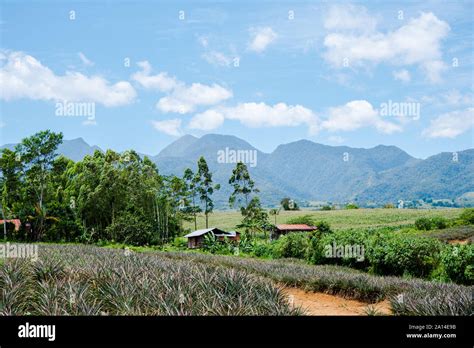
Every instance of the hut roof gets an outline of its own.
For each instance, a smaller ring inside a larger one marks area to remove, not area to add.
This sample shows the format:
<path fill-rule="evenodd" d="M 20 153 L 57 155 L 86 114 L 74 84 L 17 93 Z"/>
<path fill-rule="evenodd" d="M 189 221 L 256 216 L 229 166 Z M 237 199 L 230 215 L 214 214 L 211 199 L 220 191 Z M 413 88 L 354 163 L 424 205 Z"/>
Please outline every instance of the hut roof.
<path fill-rule="evenodd" d="M 196 237 L 207 234 L 207 233 L 211 232 L 215 234 L 216 235 L 229 235 L 228 232 L 226 232 L 215 227 L 210 228 L 197 230 L 188 234 L 184 236 L 185 238 Z"/>

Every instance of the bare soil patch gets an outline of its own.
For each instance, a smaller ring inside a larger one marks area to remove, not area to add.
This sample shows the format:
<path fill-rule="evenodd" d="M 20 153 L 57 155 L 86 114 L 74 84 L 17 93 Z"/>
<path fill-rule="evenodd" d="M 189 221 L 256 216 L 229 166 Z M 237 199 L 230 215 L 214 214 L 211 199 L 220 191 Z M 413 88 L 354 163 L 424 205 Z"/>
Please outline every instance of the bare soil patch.
<path fill-rule="evenodd" d="M 467 239 L 457 239 L 449 240 L 448 243 L 451 244 L 459 244 L 464 245 L 469 243 L 469 238 Z"/>
<path fill-rule="evenodd" d="M 333 315 L 337 316 L 346 315 L 367 315 L 368 308 L 374 309 L 378 315 L 391 315 L 391 308 L 388 299 L 374 304 L 369 304 L 355 300 L 347 299 L 337 296 L 323 293 L 313 292 L 307 292 L 298 288 L 285 287 L 283 291 L 289 298 L 290 303 L 297 307 L 301 307 L 304 311 L 306 315 Z"/>

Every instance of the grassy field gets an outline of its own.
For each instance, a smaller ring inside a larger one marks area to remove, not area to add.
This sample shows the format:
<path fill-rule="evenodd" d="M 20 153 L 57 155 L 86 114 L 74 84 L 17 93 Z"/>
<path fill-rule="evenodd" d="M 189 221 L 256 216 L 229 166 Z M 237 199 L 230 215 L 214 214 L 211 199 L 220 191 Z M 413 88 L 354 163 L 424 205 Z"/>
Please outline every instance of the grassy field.
<path fill-rule="evenodd" d="M 276 224 L 285 223 L 288 219 L 299 216 L 309 215 L 317 221 L 323 220 L 329 223 L 334 230 L 361 227 L 404 226 L 414 224 L 415 220 L 421 217 L 430 217 L 439 216 L 447 218 L 452 218 L 457 217 L 460 213 L 462 209 L 434 209 L 430 210 L 414 209 L 353 209 L 349 210 L 315 211 L 308 210 L 294 211 L 281 211 L 276 217 Z M 209 215 L 209 226 L 221 228 L 225 230 L 234 230 L 240 222 L 242 217 L 239 211 L 218 211 Z M 205 219 L 203 215 L 200 215 L 197 220 L 197 225 L 198 229 L 205 228 Z M 184 228 L 194 230 L 194 221 L 185 223 Z M 270 216 L 271 223 L 275 223 L 274 216 Z"/>

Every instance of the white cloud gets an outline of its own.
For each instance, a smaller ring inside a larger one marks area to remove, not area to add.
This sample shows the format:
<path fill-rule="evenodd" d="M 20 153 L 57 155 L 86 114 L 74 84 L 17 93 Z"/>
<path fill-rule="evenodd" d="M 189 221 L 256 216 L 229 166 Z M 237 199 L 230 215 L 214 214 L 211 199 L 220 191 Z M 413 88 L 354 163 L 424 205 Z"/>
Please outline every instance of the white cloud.
<path fill-rule="evenodd" d="M 156 75 L 150 75 L 152 69 L 150 63 L 147 61 L 143 61 L 136 63 L 142 70 L 133 74 L 131 78 L 145 88 L 150 89 L 156 89 L 162 92 L 170 91 L 177 87 L 179 83 L 176 78 L 167 76 L 169 75 L 165 72 L 162 72 Z"/>
<path fill-rule="evenodd" d="M 435 61 L 428 61 L 423 63 L 421 67 L 422 69 L 425 73 L 428 80 L 433 83 L 437 83 L 441 82 L 442 78 L 441 77 L 441 73 L 447 69 L 447 67 L 445 63 L 441 61 L 437 60 Z"/>
<path fill-rule="evenodd" d="M 182 114 L 188 113 L 194 111 L 197 106 L 205 106 L 218 104 L 220 102 L 232 97 L 232 92 L 221 86 L 216 84 L 209 86 L 198 83 L 194 83 L 190 86 L 182 85 L 173 90 L 173 92 L 169 95 L 160 99 L 156 105 L 157 108 L 163 112 L 174 112 Z"/>
<path fill-rule="evenodd" d="M 93 66 L 94 64 L 94 62 L 93 62 L 86 57 L 82 52 L 79 52 L 78 55 L 82 62 L 85 66 Z"/>
<path fill-rule="evenodd" d="M 456 105 L 454 106 L 463 105 L 473 105 L 474 103 L 474 94 L 469 92 L 465 94 L 460 93 L 458 90 L 452 90 L 446 93 L 445 93 L 441 96 L 444 101 L 450 105 Z"/>
<path fill-rule="evenodd" d="M 215 129 L 219 127 L 223 124 L 225 116 L 222 113 L 212 109 L 209 109 L 202 113 L 195 115 L 191 120 L 188 126 L 189 128 L 194 129 L 207 130 L 211 130 Z"/>
<path fill-rule="evenodd" d="M 365 100 L 354 100 L 341 106 L 330 108 L 328 111 L 328 116 L 321 124 L 321 128 L 330 131 L 352 131 L 364 127 L 374 127 L 380 132 L 389 134 L 397 131 L 401 131 L 401 127 L 394 123 L 385 121 L 380 117 L 378 112 L 370 103 Z"/>
<path fill-rule="evenodd" d="M 222 66 L 224 66 L 229 67 L 232 62 L 232 58 L 227 56 L 224 54 L 220 52 L 216 51 L 211 51 L 203 54 L 202 57 L 209 63 L 213 65 Z"/>
<path fill-rule="evenodd" d="M 446 113 L 439 116 L 430 122 L 430 126 L 423 131 L 421 135 L 431 138 L 454 138 L 463 133 L 473 128 L 474 124 L 474 107 L 472 107 L 462 110 L 458 110 Z"/>
<path fill-rule="evenodd" d="M 370 32 L 374 30 L 377 22 L 375 17 L 369 15 L 367 9 L 361 6 L 357 6 L 352 4 L 348 4 L 344 5 L 334 5 L 329 8 L 328 12 L 325 16 L 324 27 L 329 30 L 355 30 L 365 32 Z"/>
<path fill-rule="evenodd" d="M 208 38 L 204 36 L 198 36 L 198 41 L 201 46 L 205 48 L 207 48 L 209 44 Z"/>
<path fill-rule="evenodd" d="M 432 13 L 421 13 L 419 17 L 412 19 L 405 25 L 392 32 L 386 33 L 374 32 L 362 34 L 344 33 L 329 33 L 324 40 L 324 44 L 327 49 L 323 56 L 331 64 L 335 67 L 343 67 L 344 59 L 348 59 L 349 66 L 356 67 L 368 63 L 378 64 L 384 62 L 388 62 L 394 65 L 418 65 L 425 73 L 428 80 L 432 82 L 439 82 L 441 72 L 446 68 L 441 59 L 441 42 L 447 35 L 450 29 L 447 23 L 439 19 Z"/>
<path fill-rule="evenodd" d="M 143 69 L 132 75 L 132 79 L 138 82 L 139 84 L 148 89 L 155 89 L 159 91 L 167 93 L 167 95 L 159 100 L 156 105 L 157 109 L 165 113 L 170 112 L 183 114 L 193 112 L 199 106 L 208 106 L 217 104 L 232 97 L 232 91 L 215 83 L 211 86 L 198 83 L 187 85 L 173 77 L 169 77 L 166 72 L 162 72 L 156 75 L 151 75 L 151 65 L 146 60 L 137 64 Z"/>
<path fill-rule="evenodd" d="M 316 115 L 311 110 L 299 105 L 288 105 L 284 103 L 279 103 L 272 106 L 264 103 L 242 103 L 232 107 L 222 107 L 208 110 L 205 112 L 195 116 L 191 121 L 192 128 L 205 129 L 199 125 L 204 125 L 207 130 L 213 129 L 211 126 L 217 127 L 221 125 L 224 119 L 237 120 L 246 126 L 251 128 L 270 127 L 281 127 L 285 126 L 292 127 L 303 125 L 307 125 L 311 134 L 315 134 L 318 129 L 318 120 Z"/>
<path fill-rule="evenodd" d="M 171 120 L 156 121 L 152 121 L 152 124 L 155 129 L 166 134 L 173 136 L 181 136 L 182 134 L 180 127 L 181 127 L 181 119 L 169 119 Z"/>
<path fill-rule="evenodd" d="M 378 111 L 368 102 L 364 100 L 355 100 L 340 106 L 330 108 L 326 118 L 320 119 L 316 113 L 302 105 L 288 105 L 284 103 L 279 103 L 272 106 L 264 103 L 241 103 L 232 107 L 216 107 L 194 116 L 187 127 L 194 129 L 209 130 L 219 128 L 226 120 L 237 120 L 247 127 L 254 128 L 277 127 L 294 127 L 303 125 L 307 126 L 310 134 L 314 135 L 320 130 L 326 130 L 331 132 L 340 131 L 351 131 L 366 127 L 373 127 L 378 131 L 386 134 L 401 131 L 402 127 L 399 124 L 383 120 Z M 338 136 L 333 136 L 328 139 L 336 144 L 344 140 Z"/>
<path fill-rule="evenodd" d="M 22 52 L 4 52 L 0 57 L 0 61 L 2 65 L 0 69 L 0 80 L 2 88 L 0 90 L 0 98 L 8 101 L 11 100 L 25 98 L 36 100 L 49 100 L 58 101 L 58 100 L 95 102 L 109 107 L 123 105 L 131 103 L 136 98 L 136 92 L 129 82 L 123 81 L 112 84 L 102 77 L 98 76 L 87 76 L 77 72 L 66 72 L 66 74 L 61 76 L 57 75 L 51 70 L 33 57 Z"/>
<path fill-rule="evenodd" d="M 250 29 L 252 38 L 250 43 L 248 44 L 248 48 L 251 50 L 259 53 L 264 51 L 270 44 L 276 40 L 277 34 L 269 27 L 262 27 L 264 28 Z"/>
<path fill-rule="evenodd" d="M 396 71 L 392 72 L 395 79 L 395 80 L 399 80 L 403 82 L 408 82 L 411 80 L 411 76 L 408 70 L 404 69 Z"/>

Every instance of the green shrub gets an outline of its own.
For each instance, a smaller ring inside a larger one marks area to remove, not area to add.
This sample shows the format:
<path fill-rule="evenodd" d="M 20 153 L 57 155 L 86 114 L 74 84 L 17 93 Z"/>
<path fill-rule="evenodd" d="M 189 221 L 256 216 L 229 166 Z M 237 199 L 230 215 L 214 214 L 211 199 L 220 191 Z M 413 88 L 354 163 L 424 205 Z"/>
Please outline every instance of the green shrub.
<path fill-rule="evenodd" d="M 448 227 L 448 221 L 447 219 L 443 217 L 439 217 L 435 216 L 436 217 L 428 218 L 424 217 L 420 218 L 415 221 L 415 225 L 416 229 L 420 230 L 424 230 L 426 231 L 434 229 L 444 229 Z"/>
<path fill-rule="evenodd" d="M 328 233 L 332 233 L 333 232 L 331 229 L 330 224 L 325 221 L 319 221 L 314 225 L 316 226 L 318 231 L 324 234 Z"/>
<path fill-rule="evenodd" d="M 432 223 L 430 219 L 425 217 L 421 217 L 423 218 L 419 218 L 415 221 L 415 225 L 416 229 L 421 230 L 431 230 L 432 228 Z"/>
<path fill-rule="evenodd" d="M 354 203 L 350 203 L 346 205 L 346 209 L 359 209 L 359 207 Z"/>
<path fill-rule="evenodd" d="M 323 235 L 320 231 L 316 231 L 311 234 L 307 249 L 306 248 L 305 258 L 309 263 L 314 264 L 323 264 L 325 261 L 324 248 L 321 242 L 321 239 Z"/>
<path fill-rule="evenodd" d="M 126 213 L 115 218 L 114 222 L 105 229 L 106 234 L 109 240 L 137 246 L 158 243 L 153 239 L 154 235 L 153 225 L 138 215 Z"/>
<path fill-rule="evenodd" d="M 321 210 L 324 211 L 328 211 L 333 210 L 333 207 L 329 206 L 330 205 L 326 205 L 322 207 Z"/>
<path fill-rule="evenodd" d="M 173 241 L 173 246 L 182 249 L 186 249 L 187 247 L 187 239 L 183 237 L 175 237 Z"/>
<path fill-rule="evenodd" d="M 330 234 L 322 234 L 319 243 L 320 245 L 316 249 L 324 254 L 320 256 L 324 263 L 331 264 L 336 264 L 348 266 L 355 268 L 363 269 L 368 267 L 368 265 L 364 255 L 367 247 L 366 245 L 371 233 L 363 229 L 350 229 L 335 232 Z M 354 250 L 357 250 L 361 253 L 357 255 L 344 255 L 340 258 L 337 254 L 337 250 L 345 249 L 347 245 Z M 326 252 L 330 252 L 330 255 L 326 255 Z M 312 257 L 317 259 L 316 254 Z M 335 250 L 337 255 L 333 255 Z M 334 257 L 327 257 L 331 255 Z"/>
<path fill-rule="evenodd" d="M 457 283 L 469 285 L 474 285 L 474 245 L 470 244 L 465 245 L 446 245 L 441 254 L 441 262 L 444 273 L 447 279 Z"/>
<path fill-rule="evenodd" d="M 202 249 L 209 252 L 213 254 L 217 254 L 228 255 L 234 254 L 235 250 L 235 246 L 232 242 L 227 239 L 221 241 L 216 237 L 210 233 L 205 235 L 203 240 Z"/>
<path fill-rule="evenodd" d="M 305 215 L 303 216 L 294 217 L 292 218 L 287 220 L 286 224 L 306 224 L 310 226 L 314 226 L 315 224 L 315 222 L 311 215 Z"/>
<path fill-rule="evenodd" d="M 460 220 L 465 224 L 474 224 L 474 208 L 467 208 L 465 209 L 464 209 L 460 216 Z"/>
<path fill-rule="evenodd" d="M 252 253 L 253 256 L 258 257 L 268 258 L 273 256 L 273 249 L 272 244 L 268 243 L 258 243 L 254 245 Z"/>
<path fill-rule="evenodd" d="M 380 234 L 372 238 L 369 247 L 367 248 L 366 255 L 372 272 L 385 275 L 406 275 L 420 277 L 427 277 L 435 270 L 439 263 L 439 255 L 442 247 L 442 243 L 435 239 L 407 235 L 403 236 L 386 234 Z"/>
<path fill-rule="evenodd" d="M 446 218 L 442 217 L 434 217 L 432 218 L 431 219 L 432 227 L 435 229 L 444 229 L 448 227 L 448 221 Z"/>
<path fill-rule="evenodd" d="M 310 239 L 307 233 L 301 232 L 296 233 L 289 233 L 281 237 L 276 241 L 273 249 L 273 253 L 274 257 L 279 258 L 299 258 L 303 259 L 305 256 L 307 247 L 308 247 Z"/>

